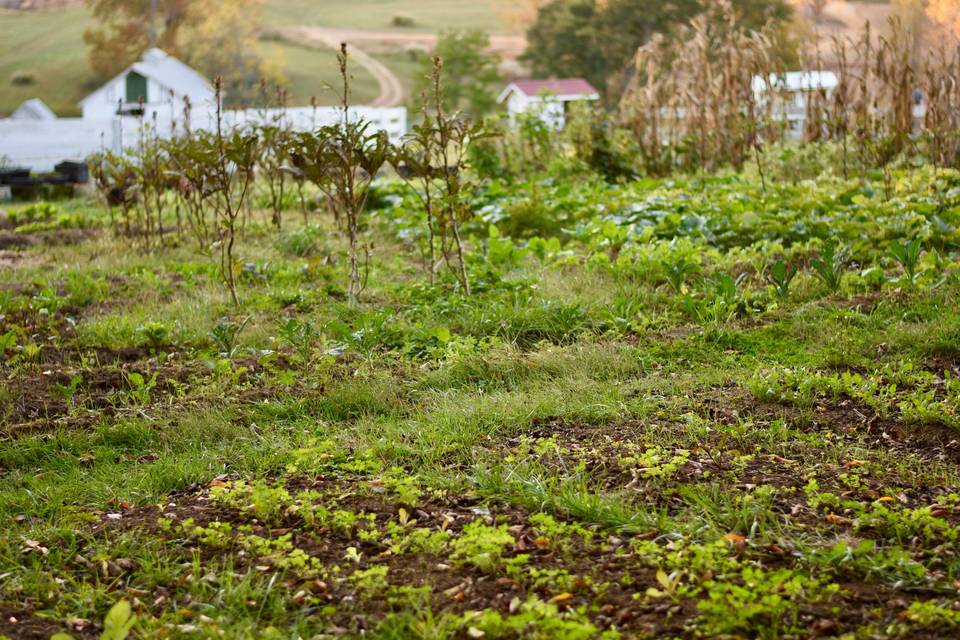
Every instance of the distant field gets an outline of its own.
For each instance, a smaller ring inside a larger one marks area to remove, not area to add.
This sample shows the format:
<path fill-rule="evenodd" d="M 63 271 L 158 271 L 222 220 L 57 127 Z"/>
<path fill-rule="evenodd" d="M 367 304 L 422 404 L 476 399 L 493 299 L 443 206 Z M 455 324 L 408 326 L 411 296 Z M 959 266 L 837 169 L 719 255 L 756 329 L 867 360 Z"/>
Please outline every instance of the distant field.
<path fill-rule="evenodd" d="M 311 97 L 316 97 L 319 104 L 335 104 L 339 99 L 334 87 L 340 87 L 340 81 L 335 52 L 312 49 L 293 44 L 276 42 L 266 42 L 263 46 L 267 56 L 279 51 L 285 61 L 284 73 L 289 93 L 289 102 L 291 106 L 309 104 Z M 364 68 L 354 65 L 351 72 L 352 82 L 352 100 L 358 104 L 368 102 L 379 94 L 379 84 Z"/>
<path fill-rule="evenodd" d="M 76 103 L 97 84 L 88 64 L 82 34 L 91 21 L 85 9 L 75 8 L 56 11 L 29 13 L 0 11 L 0 87 L 0 115 L 8 114 L 26 99 L 40 97 L 59 115 L 76 115 L 80 113 Z M 17 72 L 26 72 L 34 75 L 35 83 L 27 86 L 13 86 L 11 76 Z"/>
<path fill-rule="evenodd" d="M 269 23 L 286 25 L 290 24 L 378 30 L 394 29 L 398 31 L 436 31 L 447 28 L 478 28 L 493 32 L 503 30 L 503 24 L 495 12 L 492 0 L 463 1 L 459 0 L 329 0 L 321 4 L 313 0 L 268 0 L 266 14 Z M 404 16 L 414 19 L 413 27 L 397 28 L 392 26 L 394 16 Z"/>

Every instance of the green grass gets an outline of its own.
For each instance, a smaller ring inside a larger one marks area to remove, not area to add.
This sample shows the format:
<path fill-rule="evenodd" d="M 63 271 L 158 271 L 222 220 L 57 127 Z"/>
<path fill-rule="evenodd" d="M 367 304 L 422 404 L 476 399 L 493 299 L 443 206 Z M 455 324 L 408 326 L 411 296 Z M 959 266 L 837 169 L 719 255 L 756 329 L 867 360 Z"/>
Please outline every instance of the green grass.
<path fill-rule="evenodd" d="M 78 102 L 99 85 L 87 62 L 82 32 L 93 23 L 85 9 L 77 8 L 46 12 L 0 12 L 0 42 L 5 43 L 0 52 L 0 115 L 8 114 L 27 99 L 39 97 L 57 114 L 63 116 L 79 116 Z M 35 83 L 27 86 L 16 86 L 11 83 L 11 76 L 17 72 L 27 72 L 35 78 Z"/>
<path fill-rule="evenodd" d="M 338 104 L 339 100 L 338 93 L 341 82 L 335 52 L 304 47 L 294 44 L 268 41 L 263 44 L 265 56 L 277 56 L 284 61 L 283 72 L 291 106 L 309 106 L 311 97 L 315 97 L 320 105 Z M 364 104 L 378 96 L 380 88 L 375 79 L 362 67 L 354 65 L 352 71 L 352 80 L 351 89 L 353 101 L 357 104 Z"/>
<path fill-rule="evenodd" d="M 324 2 L 322 6 L 308 0 L 269 0 L 266 9 L 267 22 L 278 24 L 288 24 L 358 29 L 402 31 L 437 31 L 448 28 L 478 28 L 493 32 L 503 30 L 502 22 L 495 12 L 493 3 L 485 1 L 471 3 L 442 0 L 358 0 L 354 2 L 339 0 Z M 415 23 L 413 27 L 401 28 L 392 27 L 392 19 L 396 16 L 412 17 Z"/>
<path fill-rule="evenodd" d="M 327 216 L 314 212 L 305 231 L 299 210 L 288 210 L 280 233 L 255 208 L 238 246 L 241 308 L 232 307 L 213 261 L 197 252 L 188 236 L 176 247 L 144 249 L 111 231 L 98 204 L 84 197 L 46 207 L 10 206 L 17 221 L 48 214 L 68 225 L 82 218 L 98 235 L 76 244 L 58 244 L 54 236 L 23 232 L 40 244 L 4 255 L 10 266 L 0 270 L 0 482 L 0 634 L 18 637 L 12 617 L 53 631 L 83 618 L 89 637 L 114 601 L 131 601 L 137 619 L 132 638 L 309 637 L 332 633 L 374 638 L 743 637 L 949 638 L 960 628 L 954 547 L 960 540 L 960 459 L 951 443 L 960 428 L 959 350 L 960 248 L 960 198 L 938 194 L 930 167 L 895 170 L 901 189 L 889 200 L 865 178 L 761 183 L 750 173 L 608 184 L 566 165 L 544 174 L 520 175 L 477 193 L 479 218 L 464 224 L 474 295 L 461 296 L 444 270 L 430 288 L 413 231 L 423 229 L 419 202 L 396 181 L 379 183 L 363 238 L 373 241 L 369 284 L 356 309 L 344 304 L 346 240 Z M 835 292 L 810 267 L 826 236 L 851 252 Z M 924 245 L 913 280 L 889 253 L 890 244 L 916 238 Z M 789 289 L 778 293 L 768 279 L 769 264 L 781 259 L 799 266 Z M 226 326 L 242 327 L 230 354 L 214 336 Z M 529 237 L 529 227 L 558 230 L 552 249 Z M 668 277 L 684 259 L 697 263 L 679 286 Z M 488 237 L 491 211 L 514 236 Z M 538 221 L 521 201 L 536 193 Z M 960 173 L 938 176 L 956 189 Z"/>

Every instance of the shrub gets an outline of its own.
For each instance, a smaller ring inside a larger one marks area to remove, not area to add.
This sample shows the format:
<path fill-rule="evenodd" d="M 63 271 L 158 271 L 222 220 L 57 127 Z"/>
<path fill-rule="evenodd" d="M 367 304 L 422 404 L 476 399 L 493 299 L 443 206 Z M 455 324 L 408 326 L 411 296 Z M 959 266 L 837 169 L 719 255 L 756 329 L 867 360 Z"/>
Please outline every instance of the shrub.
<path fill-rule="evenodd" d="M 394 27 L 404 28 L 413 27 L 416 25 L 416 20 L 411 16 L 403 14 L 397 14 L 392 17 L 391 21 L 391 25 Z"/>
<path fill-rule="evenodd" d="M 34 74 L 31 72 L 23 70 L 17 70 L 12 73 L 10 79 L 10 84 L 14 86 L 27 86 L 35 84 L 36 80 Z"/>

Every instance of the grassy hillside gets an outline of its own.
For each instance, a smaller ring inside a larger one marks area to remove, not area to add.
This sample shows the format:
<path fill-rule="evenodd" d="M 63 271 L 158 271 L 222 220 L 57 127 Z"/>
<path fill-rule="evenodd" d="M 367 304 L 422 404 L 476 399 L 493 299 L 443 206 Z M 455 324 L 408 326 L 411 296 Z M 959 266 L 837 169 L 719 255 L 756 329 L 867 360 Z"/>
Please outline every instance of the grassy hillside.
<path fill-rule="evenodd" d="M 284 73 L 290 97 L 290 106 L 309 104 L 311 97 L 316 97 L 319 104 L 334 104 L 339 100 L 338 96 L 332 88 L 339 86 L 340 82 L 335 52 L 331 51 L 321 51 L 284 42 L 269 42 L 263 44 L 266 55 L 279 54 L 285 62 Z M 357 103 L 365 103 L 376 97 L 379 92 L 379 86 L 374 77 L 357 65 L 353 65 L 352 70 L 353 85 L 353 100 Z"/>
<path fill-rule="evenodd" d="M 322 3 L 322 7 L 313 0 L 268 0 L 266 13 L 268 22 L 276 24 L 293 24 L 377 30 L 385 29 L 435 31 L 447 28 L 479 28 L 489 31 L 497 31 L 503 28 L 490 0 L 471 2 L 440 0 L 332 0 Z M 395 15 L 414 19 L 414 26 L 399 29 L 391 25 Z"/>
<path fill-rule="evenodd" d="M 39 97 L 60 115 L 77 115 L 79 111 L 76 103 L 96 85 L 96 80 L 88 65 L 82 36 L 91 21 L 85 9 L 77 8 L 51 12 L 22 13 L 16 12 L 0 12 L 0 77 L 0 115 L 8 114 L 26 99 Z M 14 86 L 10 77 L 17 72 L 33 74 L 34 84 L 23 86 Z"/>
<path fill-rule="evenodd" d="M 100 83 L 88 66 L 86 46 L 83 41 L 83 33 L 93 22 L 85 8 L 71 8 L 54 11 L 36 12 L 0 11 L 0 65 L 0 116 L 7 115 L 26 99 L 40 97 L 60 116 L 79 115 L 78 101 Z M 336 98 L 326 87 L 337 78 L 335 54 L 279 43 L 264 43 L 267 54 L 279 51 L 286 61 L 284 72 L 289 83 L 293 104 L 308 104 L 310 97 L 315 95 L 321 103 L 334 103 Z M 377 96 L 378 86 L 373 77 L 360 68 L 355 68 L 354 99 L 360 103 Z M 296 2 L 280 2 L 278 7 L 270 11 L 268 17 L 292 21 L 297 12 Z M 14 85 L 11 81 L 13 74 L 28 73 L 34 77 L 34 83 L 26 86 Z M 344 10 L 340 15 L 344 17 L 348 14 Z"/>

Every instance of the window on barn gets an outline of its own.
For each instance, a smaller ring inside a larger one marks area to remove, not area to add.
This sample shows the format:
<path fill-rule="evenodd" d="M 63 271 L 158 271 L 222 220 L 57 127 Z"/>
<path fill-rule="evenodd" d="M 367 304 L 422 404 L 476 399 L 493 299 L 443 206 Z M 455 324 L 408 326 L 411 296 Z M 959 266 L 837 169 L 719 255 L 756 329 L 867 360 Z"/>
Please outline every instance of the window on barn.
<path fill-rule="evenodd" d="M 144 76 L 132 70 L 126 77 L 126 102 L 131 103 L 137 103 L 141 101 L 148 102 L 147 91 L 147 80 Z"/>

